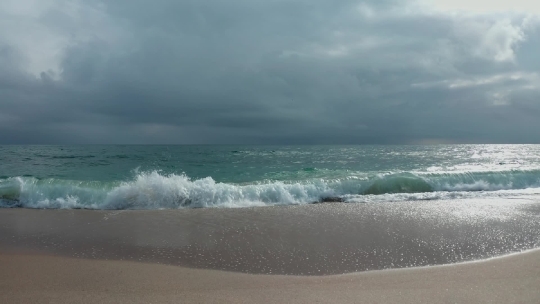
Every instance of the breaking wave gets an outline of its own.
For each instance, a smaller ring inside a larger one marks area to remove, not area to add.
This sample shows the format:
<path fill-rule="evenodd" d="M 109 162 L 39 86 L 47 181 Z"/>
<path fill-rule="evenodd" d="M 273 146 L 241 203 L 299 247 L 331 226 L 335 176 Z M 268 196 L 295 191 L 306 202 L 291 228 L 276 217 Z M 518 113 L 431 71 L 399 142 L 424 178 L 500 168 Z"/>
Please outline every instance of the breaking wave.
<path fill-rule="evenodd" d="M 210 177 L 193 180 L 185 175 L 164 175 L 157 171 L 140 173 L 132 180 L 121 182 L 93 182 L 52 179 L 39 179 L 32 177 L 12 177 L 0 179 L 0 207 L 114 209 L 175 209 L 179 208 L 236 207 L 306 204 L 327 201 L 364 202 L 382 201 L 398 201 L 420 199 L 446 199 L 516 195 L 540 192 L 540 170 L 518 171 L 434 174 L 418 173 L 377 174 L 361 176 L 351 176 L 339 179 L 316 179 L 300 181 L 264 181 L 246 184 L 219 183 Z"/>

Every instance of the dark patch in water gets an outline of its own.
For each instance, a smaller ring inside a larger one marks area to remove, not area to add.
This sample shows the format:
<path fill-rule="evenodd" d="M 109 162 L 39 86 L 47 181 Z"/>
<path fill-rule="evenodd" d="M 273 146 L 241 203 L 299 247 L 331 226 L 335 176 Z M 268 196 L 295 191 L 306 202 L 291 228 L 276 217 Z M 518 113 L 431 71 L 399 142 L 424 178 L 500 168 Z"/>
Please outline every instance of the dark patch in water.
<path fill-rule="evenodd" d="M 324 197 L 317 201 L 313 202 L 313 204 L 326 203 L 338 203 L 345 202 L 345 200 L 343 198 L 339 197 Z"/>
<path fill-rule="evenodd" d="M 109 156 L 106 158 L 117 159 L 126 159 L 130 157 L 128 155 L 118 154 L 120 155 L 115 155 Z"/>
<path fill-rule="evenodd" d="M 0 198 L 0 204 L 1 208 L 23 208 L 23 204 L 17 199 L 5 198 Z"/>
<path fill-rule="evenodd" d="M 74 159 L 79 158 L 77 159 L 93 158 L 96 156 L 92 155 L 79 155 L 81 156 L 73 155 L 67 155 L 65 156 L 53 156 L 50 158 L 55 159 Z"/>

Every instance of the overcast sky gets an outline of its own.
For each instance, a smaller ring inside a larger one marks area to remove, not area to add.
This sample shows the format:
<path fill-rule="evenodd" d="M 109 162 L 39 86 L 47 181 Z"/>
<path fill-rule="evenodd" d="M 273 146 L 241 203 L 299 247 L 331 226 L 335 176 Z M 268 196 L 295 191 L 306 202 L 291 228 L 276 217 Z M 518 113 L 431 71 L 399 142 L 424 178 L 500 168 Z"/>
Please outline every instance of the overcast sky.
<path fill-rule="evenodd" d="M 122 0 L 1 0 L 0 5 L 0 143 L 131 143 L 135 144 L 154 143 L 185 144 L 212 143 L 295 144 L 416 143 L 540 143 L 540 1 L 520 0 L 418 0 L 324 1 L 318 0 Z"/>

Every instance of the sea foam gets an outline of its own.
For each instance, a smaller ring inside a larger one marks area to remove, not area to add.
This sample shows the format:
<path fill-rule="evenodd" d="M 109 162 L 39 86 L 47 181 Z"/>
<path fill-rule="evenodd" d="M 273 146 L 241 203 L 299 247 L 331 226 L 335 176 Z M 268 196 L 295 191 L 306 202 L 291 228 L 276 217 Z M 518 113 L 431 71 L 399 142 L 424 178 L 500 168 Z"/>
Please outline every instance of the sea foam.
<path fill-rule="evenodd" d="M 75 181 L 56 179 L 39 179 L 31 177 L 15 177 L 0 179 L 0 207 L 51 208 L 124 209 L 167 209 L 221 207 L 227 208 L 261 206 L 307 204 L 322 201 L 330 197 L 349 202 L 380 202 L 414 200 L 452 199 L 482 197 L 502 197 L 540 193 L 540 170 L 518 171 L 445 174 L 427 173 L 423 174 L 407 172 L 350 177 L 338 179 L 315 179 L 295 181 L 262 181 L 246 184 L 238 184 L 217 182 L 211 177 L 192 179 L 185 175 L 163 174 L 157 171 L 137 173 L 132 180 L 112 182 Z"/>

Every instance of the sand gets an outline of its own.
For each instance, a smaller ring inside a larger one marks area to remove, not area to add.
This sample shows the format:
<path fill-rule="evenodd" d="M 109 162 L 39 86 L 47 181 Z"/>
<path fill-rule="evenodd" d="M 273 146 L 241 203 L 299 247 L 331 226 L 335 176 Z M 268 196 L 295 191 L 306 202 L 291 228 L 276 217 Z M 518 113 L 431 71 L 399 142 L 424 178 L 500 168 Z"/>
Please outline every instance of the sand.
<path fill-rule="evenodd" d="M 381 269 L 443 264 L 482 259 L 540 247 L 540 204 L 535 200 L 501 200 L 418 201 L 395 204 L 330 204 L 230 209 L 107 211 L 101 210 L 52 210 L 0 209 L 0 250 L 7 248 L 71 257 L 149 262 L 189 267 L 259 274 L 314 275 L 329 275 Z"/>
<path fill-rule="evenodd" d="M 392 204 L 337 204 L 262 208 L 131 211 L 52 210 L 0 209 L 0 303 L 322 303 L 540 303 L 540 251 L 532 248 L 540 248 L 540 203 L 535 199 L 433 201 Z M 484 258 L 524 250 L 525 252 L 489 259 Z M 469 260 L 481 261 L 451 264 Z M 428 264 L 440 266 L 414 267 Z"/>
<path fill-rule="evenodd" d="M 483 261 L 451 265 L 392 270 L 373 271 L 352 274 L 316 277 L 309 276 L 255 275 L 212 270 L 193 269 L 177 266 L 121 261 L 92 260 L 40 255 L 7 253 L 0 254 L 0 303 L 540 303 L 540 251 L 536 250 L 519 254 Z"/>

